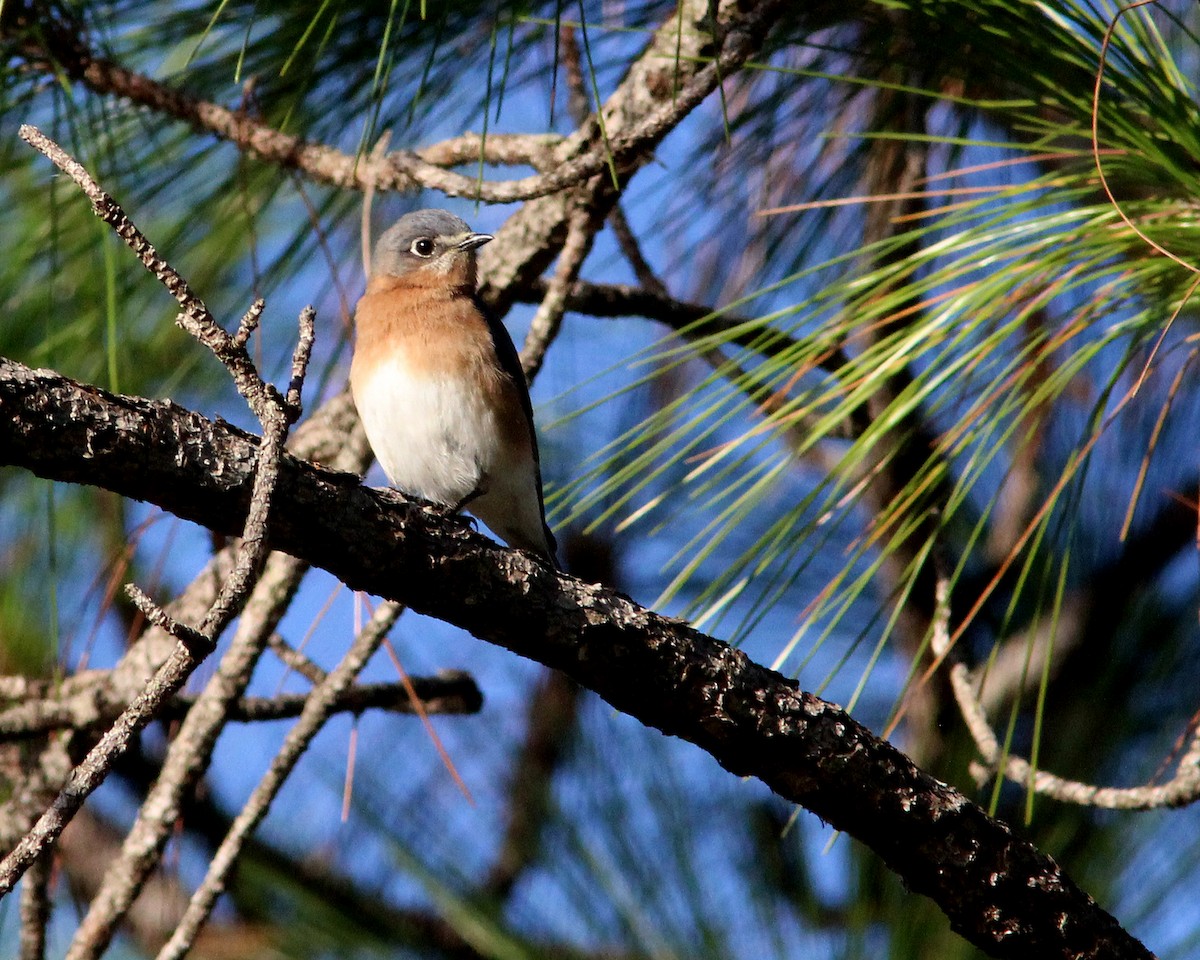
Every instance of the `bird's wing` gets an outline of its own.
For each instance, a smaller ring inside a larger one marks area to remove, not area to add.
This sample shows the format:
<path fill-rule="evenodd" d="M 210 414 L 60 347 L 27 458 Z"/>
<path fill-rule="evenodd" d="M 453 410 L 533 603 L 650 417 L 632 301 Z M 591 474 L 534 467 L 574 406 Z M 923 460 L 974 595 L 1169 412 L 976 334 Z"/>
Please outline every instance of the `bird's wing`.
<path fill-rule="evenodd" d="M 476 305 L 488 326 L 496 353 L 502 368 L 511 378 L 517 391 L 528 425 L 536 478 L 538 498 L 545 532 L 552 555 L 557 552 L 557 544 L 552 532 L 546 524 L 539 453 L 532 406 L 526 379 L 515 344 L 504 325 L 491 314 L 478 300 Z"/>
<path fill-rule="evenodd" d="M 533 430 L 533 412 L 525 375 L 520 360 L 519 354 L 512 339 L 504 325 L 496 319 L 481 304 L 477 304 L 480 313 L 487 323 L 498 359 L 502 368 L 514 382 L 534 440 L 534 459 L 538 460 L 536 436 Z"/>

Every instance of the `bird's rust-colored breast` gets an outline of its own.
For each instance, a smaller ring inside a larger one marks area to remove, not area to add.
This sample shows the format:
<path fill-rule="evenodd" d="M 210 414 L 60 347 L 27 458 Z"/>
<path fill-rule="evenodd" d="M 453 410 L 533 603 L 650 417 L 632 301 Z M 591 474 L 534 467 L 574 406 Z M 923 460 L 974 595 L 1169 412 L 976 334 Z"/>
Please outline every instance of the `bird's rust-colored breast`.
<path fill-rule="evenodd" d="M 401 355 L 414 374 L 434 374 L 473 367 L 492 346 L 486 323 L 478 313 L 471 298 L 450 290 L 399 284 L 392 278 L 382 278 L 383 282 L 373 279 L 357 305 L 355 322 L 356 330 L 355 360 L 373 366 L 381 356 Z"/>
<path fill-rule="evenodd" d="M 514 385 L 500 366 L 487 322 L 479 313 L 472 297 L 455 288 L 413 283 L 411 278 L 382 277 L 372 278 L 355 311 L 356 342 L 351 370 L 351 383 L 365 383 L 383 361 L 399 362 L 412 377 L 441 378 L 460 377 L 470 382 L 496 411 L 498 424 L 506 439 L 522 447 L 531 443 L 531 429 Z"/>

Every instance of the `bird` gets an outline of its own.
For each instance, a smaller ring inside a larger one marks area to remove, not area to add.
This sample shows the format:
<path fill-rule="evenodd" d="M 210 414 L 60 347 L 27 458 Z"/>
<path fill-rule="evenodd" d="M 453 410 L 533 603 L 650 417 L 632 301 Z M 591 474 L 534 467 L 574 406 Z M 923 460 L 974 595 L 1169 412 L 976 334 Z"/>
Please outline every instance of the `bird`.
<path fill-rule="evenodd" d="M 460 217 L 441 209 L 424 209 L 406 214 L 380 236 L 372 253 L 365 293 L 355 307 L 355 340 L 350 377 L 352 395 L 372 450 L 392 486 L 406 494 L 433 502 L 453 513 L 465 509 L 511 546 L 529 551 L 558 568 L 555 539 L 546 522 L 539 454 L 530 399 L 518 352 L 504 326 L 478 300 L 476 251 L 495 237 L 474 231 Z"/>

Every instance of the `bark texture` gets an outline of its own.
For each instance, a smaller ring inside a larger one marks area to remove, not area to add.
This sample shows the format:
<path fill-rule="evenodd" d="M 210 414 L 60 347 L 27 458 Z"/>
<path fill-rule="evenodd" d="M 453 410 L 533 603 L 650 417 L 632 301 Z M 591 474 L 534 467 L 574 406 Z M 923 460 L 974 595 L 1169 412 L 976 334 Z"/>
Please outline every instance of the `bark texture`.
<path fill-rule="evenodd" d="M 1057 864 L 952 788 L 924 774 L 911 760 L 835 706 L 798 689 L 795 683 L 688 625 L 650 612 L 614 591 L 558 574 L 528 556 L 499 547 L 461 522 L 393 493 L 363 488 L 355 476 L 329 471 L 284 455 L 267 536 L 272 547 L 330 571 L 353 588 L 393 599 L 559 670 L 649 726 L 698 744 L 734 774 L 756 776 L 778 793 L 870 846 L 914 890 L 935 899 L 958 933 L 997 957 L 1150 957 L 1150 953 L 1062 873 Z M 242 529 L 250 498 L 257 445 L 255 437 L 167 402 L 123 397 L 0 358 L 0 462 L 58 480 L 91 484 L 152 503 L 211 529 L 235 535 Z"/>

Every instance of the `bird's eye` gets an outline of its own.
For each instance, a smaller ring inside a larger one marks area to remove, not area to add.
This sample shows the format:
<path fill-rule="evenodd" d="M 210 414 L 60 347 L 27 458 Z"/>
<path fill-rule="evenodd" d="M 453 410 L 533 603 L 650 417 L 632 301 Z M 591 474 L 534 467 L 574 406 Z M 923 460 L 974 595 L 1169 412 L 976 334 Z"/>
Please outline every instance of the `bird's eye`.
<path fill-rule="evenodd" d="M 416 255 L 423 258 L 428 258 L 433 254 L 435 246 L 433 240 L 427 237 L 421 237 L 413 241 L 410 247 L 411 252 Z"/>

